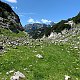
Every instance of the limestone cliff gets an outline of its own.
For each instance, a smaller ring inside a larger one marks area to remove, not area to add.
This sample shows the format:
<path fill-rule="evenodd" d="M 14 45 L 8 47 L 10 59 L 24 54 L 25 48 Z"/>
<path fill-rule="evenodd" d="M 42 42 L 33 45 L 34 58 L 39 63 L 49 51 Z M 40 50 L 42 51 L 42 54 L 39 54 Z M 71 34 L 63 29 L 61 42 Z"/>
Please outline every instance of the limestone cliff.
<path fill-rule="evenodd" d="M 4 28 L 9 29 L 14 32 L 18 32 L 19 30 L 22 31 L 24 30 L 20 22 L 19 16 L 16 14 L 8 4 L 1 1 L 0 2 L 0 28 Z"/>

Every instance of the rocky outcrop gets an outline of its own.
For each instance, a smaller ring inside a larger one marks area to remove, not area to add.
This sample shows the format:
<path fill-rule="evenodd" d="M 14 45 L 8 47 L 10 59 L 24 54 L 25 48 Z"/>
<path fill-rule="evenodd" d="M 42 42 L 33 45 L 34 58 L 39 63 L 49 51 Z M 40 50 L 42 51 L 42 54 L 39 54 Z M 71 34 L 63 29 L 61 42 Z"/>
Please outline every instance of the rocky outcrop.
<path fill-rule="evenodd" d="M 24 30 L 20 22 L 19 16 L 16 14 L 8 4 L 1 1 L 0 2 L 0 27 L 3 28 L 9 29 L 14 32 L 18 32 L 19 30 L 22 31 Z"/>
<path fill-rule="evenodd" d="M 28 24 L 24 26 L 26 32 L 33 32 L 31 31 L 36 30 L 40 28 L 47 27 L 52 27 L 50 25 L 39 23 L 35 23 L 31 24 Z"/>

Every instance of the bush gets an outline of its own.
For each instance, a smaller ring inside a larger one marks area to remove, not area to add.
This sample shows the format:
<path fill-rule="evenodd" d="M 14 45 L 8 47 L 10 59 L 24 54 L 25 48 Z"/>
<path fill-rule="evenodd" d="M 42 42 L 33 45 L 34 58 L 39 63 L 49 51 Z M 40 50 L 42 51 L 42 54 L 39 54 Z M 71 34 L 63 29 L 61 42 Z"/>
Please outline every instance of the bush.
<path fill-rule="evenodd" d="M 7 19 L 8 15 L 8 12 L 7 11 L 3 11 L 2 13 L 2 17 Z"/>
<path fill-rule="evenodd" d="M 52 31 L 54 31 L 58 33 L 65 29 L 69 29 L 68 30 L 72 27 L 71 26 L 67 24 L 63 24 L 67 22 L 67 20 L 63 20 L 61 21 L 52 27 Z"/>
<path fill-rule="evenodd" d="M 51 31 L 51 27 L 46 27 L 44 31 L 45 36 L 48 37 L 50 35 Z"/>
<path fill-rule="evenodd" d="M 80 23 L 80 11 L 77 16 L 73 17 L 72 19 L 76 24 Z"/>

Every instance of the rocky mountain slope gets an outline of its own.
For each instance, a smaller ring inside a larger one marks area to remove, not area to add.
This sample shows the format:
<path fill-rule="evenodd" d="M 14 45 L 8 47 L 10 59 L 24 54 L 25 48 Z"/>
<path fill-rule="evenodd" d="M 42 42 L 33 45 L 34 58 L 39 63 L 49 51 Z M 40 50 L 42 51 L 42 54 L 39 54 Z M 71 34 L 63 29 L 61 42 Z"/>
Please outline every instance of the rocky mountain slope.
<path fill-rule="evenodd" d="M 30 27 L 30 33 L 29 33 L 32 38 L 40 38 L 44 36 L 45 35 L 47 37 L 49 37 L 51 33 L 55 33 L 54 32 L 58 34 L 59 32 L 61 34 L 63 30 L 66 30 L 64 29 L 68 30 L 73 29 L 75 24 L 75 26 L 80 23 L 80 13 L 77 13 L 79 14 L 74 17 L 70 18 L 66 20 L 62 20 L 59 22 L 55 24 L 53 23 L 54 24 L 50 27 L 46 27 L 48 26 L 44 27 L 40 25 L 38 28 L 35 28 L 33 25 L 32 28 L 30 26 L 32 25 L 28 26 L 26 29 L 27 31 L 29 27 Z M 73 26 L 73 27 L 72 28 L 72 26 Z"/>
<path fill-rule="evenodd" d="M 19 17 L 12 9 L 8 4 L 1 1 L 0 2 L 0 53 L 4 52 L 7 47 L 7 45 L 11 45 L 11 41 L 12 43 L 14 39 L 15 42 L 17 38 L 18 39 L 20 38 L 18 37 L 23 37 L 27 35 L 23 32 L 24 30 L 21 24 Z M 15 46 L 17 44 L 16 42 Z"/>
<path fill-rule="evenodd" d="M 40 38 L 45 34 L 45 33 L 49 28 L 50 30 L 50 28 L 54 23 L 53 22 L 50 24 L 48 24 L 36 23 L 24 25 L 26 26 L 24 27 L 26 32 L 31 36 L 29 37 L 35 38 L 33 39 Z M 46 33 L 46 35 L 47 35 L 47 34 Z"/>
<path fill-rule="evenodd" d="M 24 26 L 26 32 L 30 32 L 37 29 L 44 27 L 51 27 L 51 25 L 44 24 L 40 23 L 34 23 L 32 24 L 28 24 Z"/>
<path fill-rule="evenodd" d="M 14 32 L 18 32 L 18 30 L 23 31 L 24 30 L 20 22 L 19 16 L 16 14 L 8 4 L 1 1 L 0 2 L 0 28 L 4 28 L 9 29 Z"/>

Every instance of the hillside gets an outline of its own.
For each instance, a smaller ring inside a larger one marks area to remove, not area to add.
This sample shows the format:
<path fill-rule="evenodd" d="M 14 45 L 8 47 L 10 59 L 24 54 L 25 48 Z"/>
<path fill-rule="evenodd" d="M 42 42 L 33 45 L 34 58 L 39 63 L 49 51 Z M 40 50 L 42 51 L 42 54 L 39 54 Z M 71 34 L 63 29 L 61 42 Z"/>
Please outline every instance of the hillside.
<path fill-rule="evenodd" d="M 0 28 L 10 29 L 10 30 L 14 32 L 18 32 L 19 30 L 22 31 L 24 30 L 20 22 L 19 16 L 16 14 L 8 4 L 1 1 L 0 2 Z"/>
<path fill-rule="evenodd" d="M 23 37 L 28 36 L 26 34 L 28 33 L 25 33 L 20 21 L 19 17 L 12 9 L 8 4 L 1 1 L 0 2 L 0 53 L 2 53 L 6 50 L 7 46 L 8 45 L 12 45 L 11 41 L 12 42 L 15 42 L 15 40 L 20 39 L 18 38 Z M 16 44 L 18 43 L 14 43 Z"/>
<path fill-rule="evenodd" d="M 28 24 L 24 26 L 26 32 L 28 32 L 28 33 L 34 30 L 36 30 L 40 28 L 50 27 L 56 23 L 52 22 L 49 24 L 37 23 Z"/>
<path fill-rule="evenodd" d="M 38 23 L 28 24 L 24 26 L 25 31 L 29 34 L 29 36 L 35 39 L 40 38 L 42 38 L 45 33 L 46 36 L 50 35 L 50 32 L 49 31 L 51 30 L 51 26 L 55 24 L 56 23 L 52 22 L 49 24 Z M 49 32 L 49 33 L 48 34 L 48 32 Z"/>
<path fill-rule="evenodd" d="M 4 50 L 1 50 L 4 52 L 1 52 L 0 57 L 0 65 L 1 63 L 0 70 L 0 80 L 4 79 L 9 80 L 10 80 L 10 77 L 13 76 L 14 72 L 18 71 L 22 72 L 25 76 L 25 79 L 21 79 L 24 80 L 57 80 L 64 80 L 65 76 L 66 75 L 70 76 L 72 80 L 79 80 L 80 78 L 79 72 L 80 72 L 80 39 L 80 24 L 78 24 L 71 30 L 69 32 L 66 30 L 63 31 L 61 37 L 60 34 L 55 33 L 56 36 L 53 36 L 49 38 L 46 37 L 41 39 L 31 39 L 28 37 L 23 35 L 20 38 L 21 34 L 20 32 L 20 36 L 18 35 L 14 35 L 14 38 L 3 36 L 0 39 L 1 40 L 0 42 L 6 42 L 2 44 L 5 46 Z M 43 58 L 39 58 L 38 55 L 41 55 L 42 57 Z M 76 28 L 77 26 L 77 30 Z"/>
<path fill-rule="evenodd" d="M 33 28 L 30 28 L 30 32 L 29 33 L 32 38 L 37 39 L 37 38 L 42 38 L 45 35 L 46 37 L 49 37 L 52 32 L 54 33 L 54 32 L 58 34 L 58 33 L 62 33 L 62 31 L 64 31 L 66 29 L 66 30 L 69 30 L 74 28 L 74 24 L 75 26 L 80 23 L 80 13 L 78 13 L 75 17 L 69 18 L 67 20 L 61 20 L 61 21 L 55 24 L 54 22 L 52 26 L 50 25 L 49 26 L 46 26 L 45 27 L 41 25 L 39 27 L 38 26 L 37 27 L 34 25 L 34 26 L 32 26 Z M 29 26 L 28 27 L 26 26 L 26 30 L 29 30 L 28 28 L 31 27 L 31 25 Z M 72 26 L 73 26 L 73 27 Z M 36 28 L 35 27 L 36 27 Z M 34 29 L 34 30 L 33 30 Z"/>
<path fill-rule="evenodd" d="M 39 39 L 36 40 L 23 37 L 15 39 L 15 37 L 12 41 L 12 39 L 8 37 L 8 38 L 4 44 L 5 46 L 5 43 L 7 47 L 5 49 L 4 53 L 1 53 L 0 58 L 0 65 L 1 63 L 0 70 L 0 78 L 1 80 L 3 79 L 10 80 L 10 77 L 13 76 L 14 72 L 18 71 L 22 72 L 25 76 L 25 79 L 21 79 L 24 80 L 55 80 L 64 80 L 65 75 L 66 75 L 70 76 L 72 80 L 79 80 L 80 78 L 79 72 L 80 72 L 80 41 L 80 36 L 79 34 L 74 36 L 73 37 L 71 33 L 69 42 L 65 42 L 66 37 L 61 37 L 63 38 L 62 41 L 58 38 L 57 37 L 54 42 L 54 39 L 49 40 L 47 39 L 46 38 L 41 40 Z M 43 57 L 41 58 L 40 58 L 36 55 L 40 55 Z M 6 43 L 8 42 L 12 44 L 10 44 Z"/>

